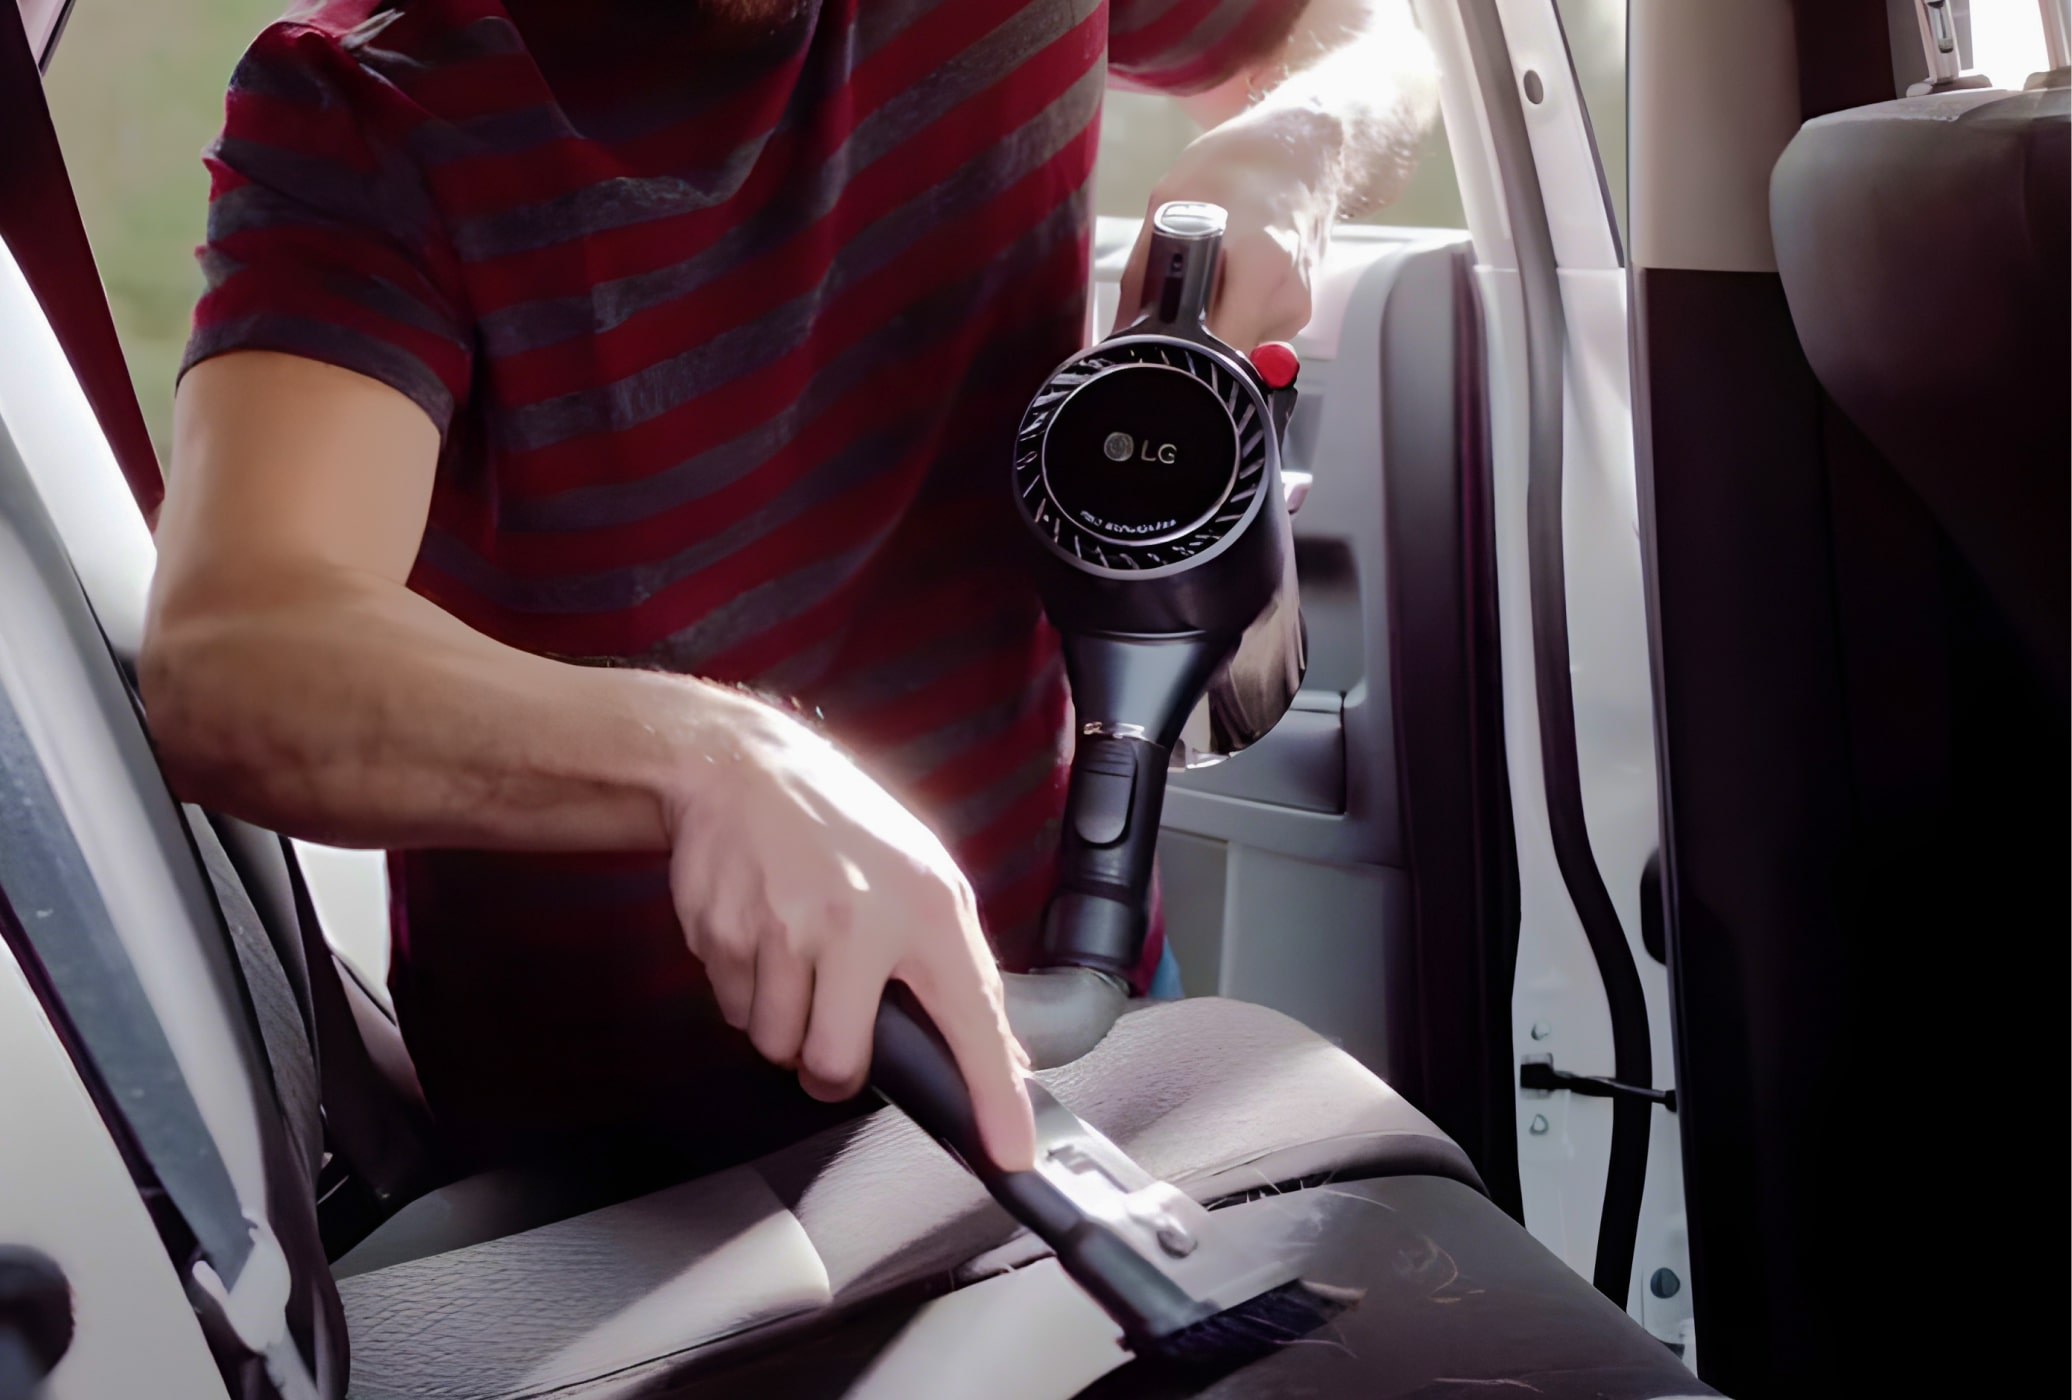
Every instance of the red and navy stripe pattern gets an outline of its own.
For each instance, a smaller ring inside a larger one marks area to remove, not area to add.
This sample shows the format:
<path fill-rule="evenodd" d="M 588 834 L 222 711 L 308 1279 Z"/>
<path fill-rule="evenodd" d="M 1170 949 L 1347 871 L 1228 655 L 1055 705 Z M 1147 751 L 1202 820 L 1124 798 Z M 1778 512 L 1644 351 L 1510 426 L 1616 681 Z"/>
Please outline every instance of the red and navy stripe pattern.
<path fill-rule="evenodd" d="M 969 871 L 1005 962 L 1022 962 L 1046 886 L 1068 722 L 1061 667 L 1020 568 L 1006 476 L 1017 414 L 1051 367 L 1079 346 L 1085 314 L 1089 182 L 1104 82 L 1187 90 L 1211 85 L 1291 18 L 1301 0 L 808 0 L 767 34 L 717 44 L 684 18 L 696 5 L 552 0 L 321 0 L 261 34 L 233 76 L 223 134 L 206 155 L 213 182 L 202 298 L 186 363 L 245 347 L 305 354 L 384 381 L 420 404 L 444 435 L 432 515 L 411 586 L 483 632 L 534 652 L 690 671 L 795 697 L 937 827 Z M 659 863 L 418 854 L 398 859 L 400 977 L 425 960 L 475 966 L 520 924 L 567 946 L 593 917 L 675 931 Z M 630 968 L 658 995 L 672 978 Z"/>

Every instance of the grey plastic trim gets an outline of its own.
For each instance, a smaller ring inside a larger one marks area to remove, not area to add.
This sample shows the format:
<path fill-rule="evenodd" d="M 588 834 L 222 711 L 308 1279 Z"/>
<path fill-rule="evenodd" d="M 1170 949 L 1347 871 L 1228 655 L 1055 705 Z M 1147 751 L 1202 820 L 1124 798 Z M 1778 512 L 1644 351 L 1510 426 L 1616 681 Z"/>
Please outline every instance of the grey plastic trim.
<path fill-rule="evenodd" d="M 1343 776 L 1342 800 L 1329 783 L 1330 715 L 1296 708 L 1267 739 L 1215 767 L 1171 775 L 1162 825 L 1167 829 L 1319 862 L 1400 867 L 1405 862 L 1397 781 L 1382 471 L 1381 320 L 1398 272 L 1414 254 L 1464 246 L 1465 235 L 1438 231 L 1396 241 L 1365 264 L 1347 298 L 1331 360 L 1305 361 L 1298 384 L 1301 395 L 1283 450 L 1284 467 L 1313 474 L 1313 486 L 1293 522 L 1309 638 L 1307 693 L 1328 712 L 1328 697 L 1339 697 L 1337 739 Z M 1306 771 L 1274 774 L 1277 741 Z"/>
<path fill-rule="evenodd" d="M 0 1185 L 0 1245 L 30 1247 L 47 1255 L 61 1267 L 72 1294 L 75 1336 L 36 1400 L 107 1400 L 111 1397 L 178 1397 L 182 1400 L 222 1400 L 225 1389 L 127 1164 L 9 946 L 0 942 Z"/>
<path fill-rule="evenodd" d="M 1344 696 L 1334 693 L 1302 690 L 1273 729 L 1242 753 L 1218 765 L 1188 771 L 1188 788 L 1273 807 L 1332 814 L 1345 811 L 1346 761 L 1343 721 Z"/>
<path fill-rule="evenodd" d="M 0 246 L 0 416 L 78 580 L 111 648 L 125 665 L 133 662 L 139 643 L 156 551 L 128 484 L 63 349 L 10 251 Z"/>

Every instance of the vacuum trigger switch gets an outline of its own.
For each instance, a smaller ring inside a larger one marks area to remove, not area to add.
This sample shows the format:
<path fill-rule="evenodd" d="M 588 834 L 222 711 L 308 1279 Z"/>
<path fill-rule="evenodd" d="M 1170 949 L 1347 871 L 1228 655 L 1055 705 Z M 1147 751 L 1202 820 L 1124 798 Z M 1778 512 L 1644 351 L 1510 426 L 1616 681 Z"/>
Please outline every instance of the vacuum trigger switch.
<path fill-rule="evenodd" d="M 1277 437 L 1284 437 L 1297 400 L 1296 382 L 1300 369 L 1299 357 L 1292 346 L 1284 342 L 1268 342 L 1255 347 L 1249 356 L 1252 366 L 1268 389 L 1268 404 Z"/>
<path fill-rule="evenodd" d="M 1295 383 L 1300 369 L 1299 358 L 1293 346 L 1285 342 L 1274 341 L 1261 344 L 1252 350 L 1250 357 L 1253 366 L 1270 390 L 1290 389 Z"/>
<path fill-rule="evenodd" d="M 1082 842 L 1095 847 L 1111 846 L 1121 841 L 1127 832 L 1136 779 L 1136 765 L 1121 741 L 1084 736 L 1080 741 L 1082 749 L 1074 764 L 1070 807 L 1075 829 Z"/>

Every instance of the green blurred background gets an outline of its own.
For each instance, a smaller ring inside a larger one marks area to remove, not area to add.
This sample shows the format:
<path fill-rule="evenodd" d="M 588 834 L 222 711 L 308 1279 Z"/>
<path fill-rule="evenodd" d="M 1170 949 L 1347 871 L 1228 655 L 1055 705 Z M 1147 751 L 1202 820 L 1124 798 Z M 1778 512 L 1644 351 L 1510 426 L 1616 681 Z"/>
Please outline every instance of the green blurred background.
<path fill-rule="evenodd" d="M 198 153 L 220 126 L 224 88 L 237 58 L 254 35 L 284 11 L 287 0 L 77 0 L 45 79 L 56 127 L 147 423 L 163 461 L 168 445 L 171 386 L 200 282 L 192 251 L 202 235 L 207 183 Z"/>
<path fill-rule="evenodd" d="M 54 118 L 145 417 L 162 460 L 168 449 L 171 386 L 200 279 L 191 253 L 203 231 L 206 180 L 198 154 L 220 125 L 223 89 L 238 56 L 256 33 L 285 9 L 287 0 L 78 0 L 46 78 Z M 1096 179 L 1096 205 L 1100 214 L 1141 215 L 1150 187 L 1196 130 L 1174 103 L 1153 96 L 1110 94 Z M 1624 190 L 1624 0 L 1559 0 L 1612 191 Z M 1464 221 L 1443 133 L 1435 132 L 1411 186 L 1376 222 L 1458 228 Z"/>

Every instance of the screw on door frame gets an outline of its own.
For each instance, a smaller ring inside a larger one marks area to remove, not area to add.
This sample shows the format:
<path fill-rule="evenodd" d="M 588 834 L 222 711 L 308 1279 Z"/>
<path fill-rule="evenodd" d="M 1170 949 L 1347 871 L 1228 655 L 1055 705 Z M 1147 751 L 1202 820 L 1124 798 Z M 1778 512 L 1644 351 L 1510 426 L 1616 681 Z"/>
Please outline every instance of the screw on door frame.
<path fill-rule="evenodd" d="M 1532 1039 L 1536 1041 L 1544 1040 L 1550 1037 L 1553 1029 L 1549 1023 L 1541 1021 L 1533 1024 L 1529 1032 Z"/>
<path fill-rule="evenodd" d="M 1550 1131 L 1549 1121 L 1545 1115 L 1535 1115 L 1529 1126 L 1529 1132 L 1534 1136 L 1545 1135 Z"/>

